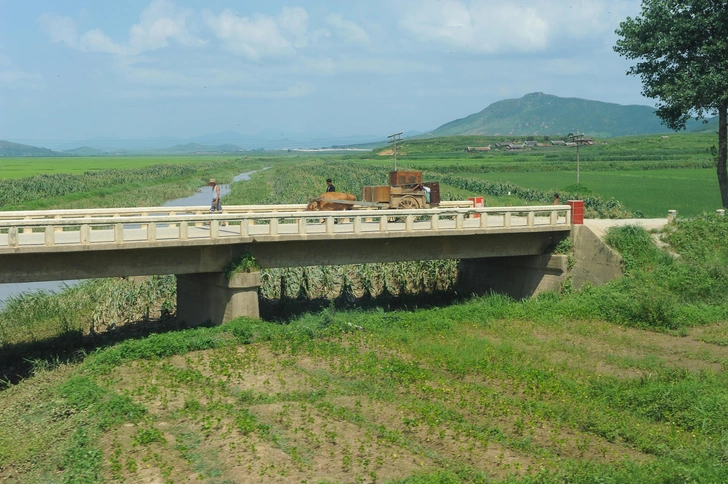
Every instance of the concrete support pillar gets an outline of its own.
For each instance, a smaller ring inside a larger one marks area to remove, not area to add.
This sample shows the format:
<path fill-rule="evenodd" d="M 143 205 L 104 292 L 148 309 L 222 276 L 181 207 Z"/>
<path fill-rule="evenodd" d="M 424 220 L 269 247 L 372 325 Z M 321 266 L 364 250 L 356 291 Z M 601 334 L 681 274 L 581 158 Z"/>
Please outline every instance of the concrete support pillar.
<path fill-rule="evenodd" d="M 242 316 L 255 318 L 259 318 L 258 289 L 261 283 L 261 277 L 259 272 L 243 273 L 234 274 L 229 281 L 223 273 L 177 274 L 177 317 L 179 321 L 184 321 L 192 325 L 197 325 L 209 322 L 216 324 L 222 324 Z"/>
<path fill-rule="evenodd" d="M 668 223 L 675 223 L 677 216 L 677 210 L 668 210 L 668 214 L 667 219 Z"/>
<path fill-rule="evenodd" d="M 491 292 L 505 294 L 516 300 L 526 299 L 546 291 L 556 291 L 566 279 L 568 267 L 568 257 L 564 255 L 541 255 L 539 256 L 503 257 L 491 258 L 469 259 L 461 259 L 456 284 L 456 290 L 461 293 L 482 295 Z"/>

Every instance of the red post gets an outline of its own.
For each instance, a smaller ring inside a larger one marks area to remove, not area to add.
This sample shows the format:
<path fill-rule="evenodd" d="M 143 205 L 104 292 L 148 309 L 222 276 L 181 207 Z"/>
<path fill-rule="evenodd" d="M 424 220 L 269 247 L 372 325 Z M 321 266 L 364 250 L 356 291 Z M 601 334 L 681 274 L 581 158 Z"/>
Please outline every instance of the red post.
<path fill-rule="evenodd" d="M 474 203 L 473 204 L 474 208 L 479 208 L 484 207 L 484 197 L 470 197 L 469 200 Z M 476 214 L 475 213 L 474 218 L 480 218 L 480 214 Z"/>
<path fill-rule="evenodd" d="M 567 203 L 571 208 L 572 219 L 571 222 L 573 224 L 584 224 L 584 202 L 581 200 L 569 200 Z"/>

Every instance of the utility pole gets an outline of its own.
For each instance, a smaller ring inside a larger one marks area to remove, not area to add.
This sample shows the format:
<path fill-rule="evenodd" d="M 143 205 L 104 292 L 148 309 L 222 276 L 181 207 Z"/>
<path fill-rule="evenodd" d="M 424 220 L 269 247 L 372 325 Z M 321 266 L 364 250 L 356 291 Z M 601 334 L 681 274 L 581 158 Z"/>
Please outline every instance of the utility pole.
<path fill-rule="evenodd" d="M 572 142 L 576 143 L 577 159 L 577 176 L 576 181 L 578 185 L 580 182 L 580 155 L 579 151 L 580 145 L 588 142 L 584 138 L 584 134 L 579 134 L 578 129 L 576 134 L 569 133 L 568 136 L 572 141 Z"/>
<path fill-rule="evenodd" d="M 394 165 L 394 171 L 397 171 L 397 161 L 396 163 L 397 157 L 397 141 L 401 141 L 401 135 L 404 133 L 400 132 L 388 136 L 389 141 L 387 142 L 392 143 L 393 143 Z"/>

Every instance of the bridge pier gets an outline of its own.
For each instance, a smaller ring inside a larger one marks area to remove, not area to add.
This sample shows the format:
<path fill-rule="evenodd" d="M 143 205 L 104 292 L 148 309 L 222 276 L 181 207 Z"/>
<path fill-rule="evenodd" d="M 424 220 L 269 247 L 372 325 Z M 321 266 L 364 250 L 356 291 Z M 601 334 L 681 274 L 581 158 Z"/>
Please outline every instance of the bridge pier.
<path fill-rule="evenodd" d="M 239 317 L 259 318 L 258 289 L 261 283 L 261 277 L 259 272 L 234 274 L 229 281 L 223 273 L 211 273 L 183 274 L 177 275 L 177 320 L 186 322 L 191 325 L 197 325 L 209 322 L 216 324 L 220 324 L 228 322 Z"/>
<path fill-rule="evenodd" d="M 564 255 L 547 255 L 482 258 L 461 260 L 456 283 L 456 291 L 466 294 L 482 295 L 492 292 L 504 294 L 516 300 L 526 299 L 546 291 L 556 291 L 567 278 L 568 266 L 568 257 Z"/>

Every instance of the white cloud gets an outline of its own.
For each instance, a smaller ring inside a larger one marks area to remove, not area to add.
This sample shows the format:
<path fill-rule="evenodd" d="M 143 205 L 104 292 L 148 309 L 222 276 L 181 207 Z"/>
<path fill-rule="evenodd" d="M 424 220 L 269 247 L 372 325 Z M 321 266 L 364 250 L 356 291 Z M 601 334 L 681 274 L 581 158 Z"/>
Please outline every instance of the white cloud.
<path fill-rule="evenodd" d="M 419 40 L 439 43 L 446 47 L 482 53 L 537 52 L 546 50 L 556 38 L 580 39 L 602 37 L 616 28 L 619 21 L 633 10 L 635 1 L 580 0 L 565 2 L 558 0 L 523 0 L 512 4 L 494 0 L 475 0 L 468 2 L 461 0 L 450 0 L 446 1 L 429 0 L 416 2 L 417 8 L 406 8 L 399 25 Z"/>
<path fill-rule="evenodd" d="M 42 82 L 42 77 L 38 74 L 26 72 L 21 69 L 6 55 L 0 53 L 0 87 L 9 88 L 28 88 L 35 89 L 40 87 Z"/>
<path fill-rule="evenodd" d="M 79 35 L 75 21 L 71 18 L 52 13 L 43 14 L 38 20 L 42 30 L 56 43 L 63 43 L 73 48 L 83 51 L 121 55 L 136 55 L 168 46 L 168 39 L 174 39 L 181 43 L 188 44 L 197 42 L 189 32 L 187 22 L 192 13 L 191 10 L 177 7 L 173 2 L 166 0 L 154 0 L 140 15 L 140 22 L 130 28 L 128 41 L 124 44 L 116 43 L 100 29 L 93 29 Z"/>
<path fill-rule="evenodd" d="M 188 30 L 187 20 L 193 14 L 190 9 L 181 8 L 169 0 L 155 0 L 140 14 L 140 22 L 131 27 L 129 33 L 129 50 L 135 54 L 168 46 L 168 39 L 172 39 L 185 44 L 193 43 L 194 39 Z"/>
<path fill-rule="evenodd" d="M 326 19 L 327 23 L 334 27 L 339 35 L 346 41 L 352 43 L 369 43 L 370 39 L 369 36 L 365 30 L 354 22 L 345 20 L 341 14 L 331 14 Z"/>
<path fill-rule="evenodd" d="M 293 68 L 295 72 L 327 76 L 352 73 L 361 74 L 374 74 L 378 76 L 384 73 L 390 75 L 404 73 L 418 73 L 437 74 L 443 72 L 440 67 L 431 63 L 411 60 L 398 60 L 394 62 L 388 59 L 378 58 L 351 58 L 345 57 L 334 59 L 330 57 L 323 58 L 305 58 Z"/>
<path fill-rule="evenodd" d="M 278 22 L 282 30 L 283 30 L 291 34 L 295 40 L 294 44 L 296 48 L 300 48 L 305 47 L 308 43 L 308 33 L 307 31 L 308 15 L 305 9 L 299 7 L 291 8 L 286 6 L 278 17 Z"/>
<path fill-rule="evenodd" d="M 283 36 L 276 21 L 271 17 L 263 15 L 257 15 L 253 17 L 240 17 L 230 10 L 225 10 L 219 16 L 208 12 L 203 13 L 206 23 L 229 51 L 252 60 L 259 60 L 265 57 L 283 57 L 292 55 L 296 52 L 293 44 Z"/>

